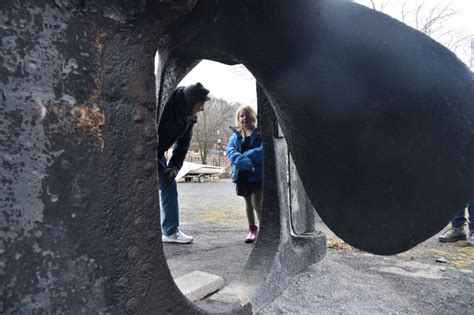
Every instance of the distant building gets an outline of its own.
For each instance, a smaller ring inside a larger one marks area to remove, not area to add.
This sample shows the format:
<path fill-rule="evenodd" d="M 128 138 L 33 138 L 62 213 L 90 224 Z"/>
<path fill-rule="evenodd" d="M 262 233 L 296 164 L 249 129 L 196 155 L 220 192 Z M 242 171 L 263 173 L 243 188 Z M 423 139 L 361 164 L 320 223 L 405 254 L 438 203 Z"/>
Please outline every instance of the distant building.
<path fill-rule="evenodd" d="M 224 148 L 220 150 L 216 145 L 216 147 L 210 150 L 207 157 L 207 164 L 210 165 L 217 166 L 221 166 L 225 168 L 230 168 L 231 165 L 230 162 L 225 155 L 225 148 Z M 199 164 L 202 164 L 202 161 L 200 153 L 198 150 L 194 151 L 193 150 L 189 150 L 186 156 L 185 161 Z"/>

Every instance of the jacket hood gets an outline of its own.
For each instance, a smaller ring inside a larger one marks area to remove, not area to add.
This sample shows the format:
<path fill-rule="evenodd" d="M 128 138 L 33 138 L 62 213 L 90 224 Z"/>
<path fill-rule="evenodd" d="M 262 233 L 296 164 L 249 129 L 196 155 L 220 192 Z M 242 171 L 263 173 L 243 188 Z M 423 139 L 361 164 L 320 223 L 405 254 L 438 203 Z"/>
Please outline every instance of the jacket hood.
<path fill-rule="evenodd" d="M 176 94 L 177 98 L 181 100 L 178 104 L 182 105 L 176 108 L 176 113 L 178 117 L 182 117 L 186 119 L 192 115 L 192 111 L 193 105 L 186 99 L 184 91 L 185 87 L 178 87 L 176 91 Z"/>
<path fill-rule="evenodd" d="M 239 132 L 237 127 L 233 126 L 229 126 L 229 127 L 233 133 L 240 134 L 240 132 Z"/>
<path fill-rule="evenodd" d="M 229 127 L 232 131 L 234 133 L 238 135 L 241 135 L 240 130 L 239 132 L 238 127 L 234 126 L 229 126 Z M 256 127 L 255 126 L 252 132 L 251 136 L 253 136 L 253 134 L 259 129 Z"/>
<path fill-rule="evenodd" d="M 205 102 L 211 99 L 208 95 L 210 91 L 203 86 L 200 82 L 195 83 L 197 84 L 192 84 L 188 86 L 185 87 L 183 91 L 185 99 L 191 106 L 198 102 Z"/>

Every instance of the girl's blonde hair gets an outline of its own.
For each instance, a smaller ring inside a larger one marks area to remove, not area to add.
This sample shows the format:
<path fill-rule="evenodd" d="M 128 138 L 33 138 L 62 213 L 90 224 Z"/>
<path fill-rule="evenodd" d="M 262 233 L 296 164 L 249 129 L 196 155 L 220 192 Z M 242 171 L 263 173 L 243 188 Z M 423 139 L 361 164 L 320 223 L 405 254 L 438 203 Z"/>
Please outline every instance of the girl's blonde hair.
<path fill-rule="evenodd" d="M 242 111 L 246 112 L 252 119 L 254 122 L 255 128 L 257 124 L 257 115 L 255 110 L 252 106 L 246 105 L 241 105 L 236 112 L 235 118 L 235 122 L 238 128 L 237 128 L 244 138 L 245 136 L 245 134 L 243 128 L 240 123 L 239 120 L 239 116 Z"/>

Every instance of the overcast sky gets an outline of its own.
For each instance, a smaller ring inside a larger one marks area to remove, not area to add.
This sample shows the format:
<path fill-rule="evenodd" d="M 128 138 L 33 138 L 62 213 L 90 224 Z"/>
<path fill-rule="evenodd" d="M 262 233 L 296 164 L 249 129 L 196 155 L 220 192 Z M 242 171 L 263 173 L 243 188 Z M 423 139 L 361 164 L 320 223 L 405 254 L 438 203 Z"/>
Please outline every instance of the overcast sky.
<path fill-rule="evenodd" d="M 186 85 L 197 82 L 201 82 L 205 86 L 210 89 L 212 94 L 216 97 L 223 98 L 230 102 L 236 102 L 256 106 L 255 78 L 241 65 L 235 66 L 228 66 L 215 62 L 204 60 L 189 73 L 179 85 Z M 452 30 L 460 34 L 467 35 L 474 35 L 474 0 L 427 0 L 423 3 L 432 7 L 438 4 L 444 5 L 451 2 L 451 8 L 457 12 L 452 18 L 445 22 L 443 27 L 448 30 Z M 383 1 L 388 2 L 388 5 L 383 12 L 399 19 L 400 7 L 404 0 L 375 0 L 377 4 Z M 464 50 L 460 49 L 456 52 L 461 60 L 469 65 L 470 53 L 469 42 Z M 355 0 L 359 3 L 370 7 L 370 0 Z M 410 4 L 422 3 L 422 1 L 410 0 Z"/>
<path fill-rule="evenodd" d="M 229 102 L 236 102 L 248 105 L 256 106 L 256 90 L 255 80 L 251 73 L 242 65 L 230 66 L 207 60 L 203 60 L 181 81 L 179 85 L 186 85 L 198 82 L 201 82 L 206 88 L 210 89 L 212 95 L 216 97 L 225 99 Z"/>

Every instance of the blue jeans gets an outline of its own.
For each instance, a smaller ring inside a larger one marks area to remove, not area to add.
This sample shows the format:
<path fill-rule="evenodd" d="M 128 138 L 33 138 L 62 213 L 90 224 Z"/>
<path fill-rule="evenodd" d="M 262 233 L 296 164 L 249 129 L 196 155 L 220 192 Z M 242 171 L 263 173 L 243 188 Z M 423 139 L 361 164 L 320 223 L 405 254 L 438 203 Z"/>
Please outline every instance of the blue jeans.
<path fill-rule="evenodd" d="M 159 187 L 161 210 L 161 218 L 162 230 L 163 234 L 168 236 L 177 233 L 179 230 L 179 211 L 178 198 L 177 185 L 175 179 L 170 183 L 166 183 L 164 176 L 159 174 Z"/>
<path fill-rule="evenodd" d="M 451 221 L 451 223 L 453 228 L 459 228 L 463 226 L 465 224 L 466 220 L 466 219 L 464 215 L 465 211 L 464 209 L 458 213 Z M 469 226 L 469 230 L 474 231 L 474 203 L 470 203 L 469 205 L 468 203 Z"/>

